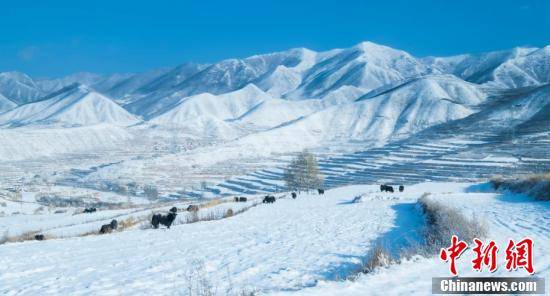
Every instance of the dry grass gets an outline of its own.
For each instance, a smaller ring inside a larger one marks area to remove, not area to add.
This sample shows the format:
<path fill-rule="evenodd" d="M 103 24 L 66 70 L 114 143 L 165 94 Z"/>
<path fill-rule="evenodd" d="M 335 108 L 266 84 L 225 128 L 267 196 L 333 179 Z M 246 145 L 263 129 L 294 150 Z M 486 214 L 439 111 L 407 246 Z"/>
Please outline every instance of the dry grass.
<path fill-rule="evenodd" d="M 222 203 L 224 203 L 229 202 L 226 200 L 218 199 L 214 199 L 199 205 L 200 208 L 208 208 L 213 207 Z"/>
<path fill-rule="evenodd" d="M 40 234 L 40 231 L 31 231 L 23 233 L 19 235 L 13 236 L 9 236 L 8 231 L 5 231 L 3 235 L 0 238 L 0 244 L 19 242 L 34 240 L 35 240 L 35 235 Z M 44 235 L 44 240 L 54 239 L 56 237 L 49 235 Z"/>
<path fill-rule="evenodd" d="M 188 224 L 191 223 L 195 223 L 200 221 L 199 216 L 197 212 L 189 212 L 189 213 L 186 217 L 186 222 L 184 222 Z"/>
<path fill-rule="evenodd" d="M 123 220 L 118 221 L 118 226 L 116 231 L 123 231 L 132 227 L 144 221 L 143 219 L 136 219 L 135 217 L 131 216 Z"/>
<path fill-rule="evenodd" d="M 391 258 L 389 250 L 381 244 L 378 244 L 371 249 L 368 254 L 365 261 L 363 262 L 361 271 L 364 273 L 369 273 L 373 272 L 376 268 L 388 266 L 396 261 Z"/>
<path fill-rule="evenodd" d="M 538 200 L 543 201 L 550 201 L 550 173 L 542 173 L 513 178 L 507 178 L 500 176 L 494 177 L 490 182 L 493 187 L 497 190 L 508 190 L 517 193 L 522 193 L 533 197 Z"/>
<path fill-rule="evenodd" d="M 475 238 L 483 238 L 487 233 L 487 228 L 484 222 L 475 218 L 469 219 L 463 215 L 460 211 L 436 201 L 431 200 L 427 195 L 423 195 L 418 202 L 425 216 L 426 222 L 426 227 L 424 231 L 425 247 L 425 252 L 432 254 L 437 252 L 442 248 L 448 245 L 451 239 L 452 235 L 456 235 L 462 240 L 471 241 Z"/>

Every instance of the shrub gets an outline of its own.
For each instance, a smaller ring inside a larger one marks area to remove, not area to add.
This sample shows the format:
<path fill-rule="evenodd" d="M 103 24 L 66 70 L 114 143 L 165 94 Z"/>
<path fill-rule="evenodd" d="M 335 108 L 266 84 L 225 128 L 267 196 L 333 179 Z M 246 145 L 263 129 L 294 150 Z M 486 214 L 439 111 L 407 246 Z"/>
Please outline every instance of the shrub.
<path fill-rule="evenodd" d="M 530 175 L 518 178 L 505 178 L 500 176 L 492 178 L 490 182 L 493 188 L 497 190 L 508 190 L 517 193 L 522 193 L 531 196 L 538 200 L 545 201 L 550 201 L 550 173 L 545 173 L 539 174 Z"/>
<path fill-rule="evenodd" d="M 379 267 L 385 267 L 390 265 L 395 260 L 392 260 L 389 250 L 381 244 L 378 244 L 371 249 L 362 265 L 362 273 L 370 273 Z"/>
<path fill-rule="evenodd" d="M 232 209 L 228 209 L 225 214 L 224 217 L 225 218 L 227 218 L 233 216 L 234 214 Z"/>
<path fill-rule="evenodd" d="M 141 221 L 132 216 L 131 216 L 123 220 L 119 221 L 118 224 L 117 231 L 122 231 L 134 226 L 143 221 Z M 147 220 L 150 221 L 150 220 L 151 219 Z"/>
<path fill-rule="evenodd" d="M 426 227 L 424 230 L 424 235 L 426 251 L 430 253 L 434 253 L 445 247 L 449 244 L 452 235 L 456 235 L 463 240 L 471 241 L 475 238 L 481 238 L 485 236 L 487 232 L 484 222 L 476 221 L 475 217 L 470 220 L 462 214 L 459 210 L 445 205 L 439 202 L 429 199 L 427 194 L 424 194 L 418 202 L 426 218 Z"/>
<path fill-rule="evenodd" d="M 198 212 L 194 211 L 193 212 L 189 212 L 188 216 L 187 214 L 186 217 L 186 223 L 194 223 L 200 221 L 199 219 Z"/>

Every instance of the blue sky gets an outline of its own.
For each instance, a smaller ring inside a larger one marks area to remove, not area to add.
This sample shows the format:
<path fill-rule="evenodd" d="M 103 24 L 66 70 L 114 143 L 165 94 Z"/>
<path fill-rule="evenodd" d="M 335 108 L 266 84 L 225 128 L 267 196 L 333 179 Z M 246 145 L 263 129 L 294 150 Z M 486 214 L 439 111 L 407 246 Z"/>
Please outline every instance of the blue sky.
<path fill-rule="evenodd" d="M 405 50 L 416 56 L 444 55 L 505 49 L 517 46 L 544 46 L 550 44 L 550 0 L 485 1 L 345 1 L 297 1 L 229 1 L 208 0 L 198 1 L 105 1 L 101 0 L 89 1 L 0 1 L 0 71 L 22 71 L 34 76 L 59 76 L 81 71 L 104 73 L 141 71 L 166 66 L 174 66 L 188 61 L 201 62 L 212 62 L 227 58 L 240 57 L 298 47 L 320 50 L 349 46 L 367 40 Z"/>

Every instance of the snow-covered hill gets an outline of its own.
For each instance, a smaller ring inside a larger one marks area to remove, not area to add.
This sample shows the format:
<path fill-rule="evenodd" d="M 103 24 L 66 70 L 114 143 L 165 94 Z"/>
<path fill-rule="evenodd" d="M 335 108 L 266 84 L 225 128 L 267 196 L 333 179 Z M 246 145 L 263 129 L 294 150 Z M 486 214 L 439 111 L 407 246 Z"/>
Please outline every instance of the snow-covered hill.
<path fill-rule="evenodd" d="M 450 57 L 431 57 L 423 59 L 426 64 L 435 68 L 444 73 L 449 73 L 471 82 L 504 88 L 515 88 L 538 85 L 550 82 L 550 47 L 546 46 L 542 48 L 526 48 L 520 47 L 509 50 L 484 53 L 472 55 L 468 54 Z"/>
<path fill-rule="evenodd" d="M 0 114 L 10 110 L 18 106 L 17 105 L 17 104 L 0 94 Z"/>
<path fill-rule="evenodd" d="M 355 46 L 338 52 L 334 55 L 316 64 L 306 72 L 301 85 L 292 93 L 288 95 L 293 98 L 307 97 L 309 98 L 322 96 L 331 91 L 346 85 L 369 89 L 374 89 L 390 83 L 430 73 L 432 72 L 430 68 L 406 52 L 379 45 L 371 42 L 363 42 Z"/>
<path fill-rule="evenodd" d="M 366 141 L 377 144 L 382 144 L 392 138 L 402 138 L 431 126 L 465 117 L 473 113 L 469 106 L 478 104 L 484 100 L 486 95 L 474 85 L 462 81 L 454 77 L 429 76 L 423 78 L 412 80 L 386 90 L 370 93 L 353 102 L 329 106 L 311 114 L 304 113 L 303 118 L 276 128 L 260 133 L 251 135 L 243 140 L 250 144 L 255 143 L 270 143 L 270 147 L 279 147 L 286 150 L 298 151 L 305 148 L 316 147 L 328 142 L 355 141 Z"/>
<path fill-rule="evenodd" d="M 0 74 L 0 94 L 19 105 L 34 101 L 44 95 L 44 92 L 42 92 L 34 80 L 26 74 L 18 72 L 4 72 Z"/>
<path fill-rule="evenodd" d="M 90 90 L 84 86 L 76 84 L 41 101 L 26 104 L 0 115 L 0 125 L 9 126 L 20 126 L 34 124 L 59 124 L 67 126 L 76 126 L 106 123 L 124 126 L 134 124 L 139 122 L 139 120 L 108 98 L 100 94 Z"/>

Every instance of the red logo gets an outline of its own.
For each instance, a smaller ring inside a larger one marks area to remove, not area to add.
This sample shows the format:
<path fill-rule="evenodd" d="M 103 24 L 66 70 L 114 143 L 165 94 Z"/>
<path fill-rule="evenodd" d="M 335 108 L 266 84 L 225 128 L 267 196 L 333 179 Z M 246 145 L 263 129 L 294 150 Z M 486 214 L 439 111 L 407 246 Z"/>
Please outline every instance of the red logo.
<path fill-rule="evenodd" d="M 455 262 L 457 258 L 459 258 L 462 253 L 468 248 L 468 244 L 466 242 L 462 241 L 458 241 L 458 240 L 457 236 L 453 235 L 451 241 L 451 245 L 449 248 L 445 249 L 441 249 L 440 256 L 440 258 L 446 262 L 450 259 L 450 270 L 453 275 L 457 275 L 456 267 Z"/>
<path fill-rule="evenodd" d="M 515 244 L 513 240 L 509 240 L 508 246 L 506 250 L 506 269 L 510 271 L 511 270 L 515 270 L 518 268 L 523 268 L 530 274 L 534 274 L 533 259 L 533 240 L 529 238 L 526 238 Z"/>
<path fill-rule="evenodd" d="M 509 271 L 516 270 L 523 267 L 529 274 L 535 273 L 533 263 L 533 240 L 529 238 L 525 238 L 517 243 L 510 239 L 506 251 L 506 269 Z M 495 242 L 491 240 L 485 244 L 480 240 L 475 237 L 473 250 L 475 257 L 471 262 L 474 270 L 481 272 L 485 265 L 490 273 L 498 270 L 498 260 L 497 256 L 499 248 Z M 454 234 L 451 238 L 451 245 L 447 248 L 442 248 L 439 256 L 442 261 L 449 262 L 450 273 L 455 276 L 457 275 L 456 265 L 456 261 L 468 248 L 468 244 L 464 241 L 460 240 Z"/>
<path fill-rule="evenodd" d="M 474 242 L 477 245 L 473 249 L 476 255 L 476 258 L 472 260 L 473 269 L 478 271 L 482 271 L 482 266 L 484 265 L 489 267 L 489 271 L 492 272 L 496 271 L 498 267 L 497 264 L 497 257 L 498 247 L 494 241 L 490 241 L 484 248 L 483 246 L 483 242 L 475 237 Z"/>

